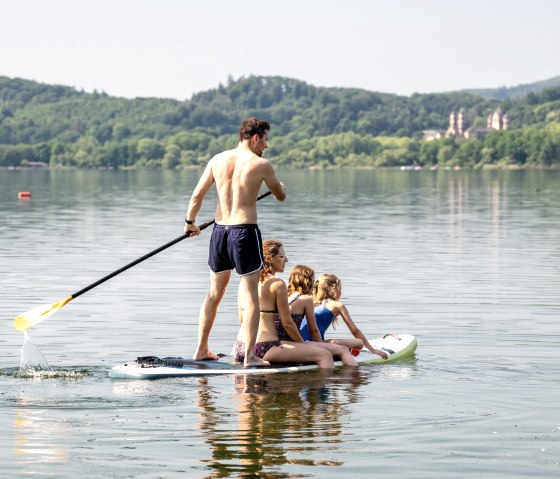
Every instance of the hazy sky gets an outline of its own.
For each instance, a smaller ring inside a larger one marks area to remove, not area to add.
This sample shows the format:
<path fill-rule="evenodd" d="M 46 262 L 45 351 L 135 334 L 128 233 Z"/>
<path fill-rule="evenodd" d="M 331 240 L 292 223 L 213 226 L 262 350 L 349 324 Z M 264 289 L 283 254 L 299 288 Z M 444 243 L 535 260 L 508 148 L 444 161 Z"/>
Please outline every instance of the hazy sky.
<path fill-rule="evenodd" d="M 450 91 L 459 89 L 510 86 L 547 79 L 560 74 L 560 0 L 306 0 L 272 0 L 260 2 L 239 2 L 225 0 L 0 0 L 0 75 L 71 86 L 88 91 L 99 90 L 111 95 L 129 97 L 146 96 L 188 99 L 193 93 L 214 88 L 228 79 L 252 75 L 278 75 L 302 80 L 317 86 L 356 87 L 372 91 L 403 94 Z"/>

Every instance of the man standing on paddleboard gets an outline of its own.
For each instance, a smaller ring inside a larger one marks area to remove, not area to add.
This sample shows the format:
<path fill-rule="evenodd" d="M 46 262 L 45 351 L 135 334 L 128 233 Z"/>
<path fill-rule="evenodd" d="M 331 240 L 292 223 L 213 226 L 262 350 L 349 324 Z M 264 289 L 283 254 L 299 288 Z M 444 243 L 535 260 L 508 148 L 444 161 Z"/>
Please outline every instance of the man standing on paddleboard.
<path fill-rule="evenodd" d="M 215 218 L 215 224 L 211 237 L 208 263 L 211 270 L 210 289 L 201 307 L 199 319 L 198 344 L 193 359 L 198 360 L 208 359 L 217 360 L 218 356 L 210 351 L 208 343 L 210 332 L 216 316 L 218 307 L 228 284 L 233 268 L 240 276 L 239 308 L 244 311 L 243 324 L 246 341 L 245 367 L 269 365 L 254 354 L 260 312 L 259 307 L 258 286 L 260 271 L 263 265 L 261 236 L 257 223 L 257 197 L 263 181 L 277 200 L 282 201 L 287 197 L 284 184 L 280 182 L 271 163 L 262 157 L 268 141 L 270 126 L 268 122 L 249 117 L 241 125 L 239 134 L 240 142 L 236 148 L 219 153 L 209 161 L 191 197 L 183 231 L 192 236 L 200 235 L 200 229 L 194 222 L 209 188 L 215 183 L 218 196 Z"/>

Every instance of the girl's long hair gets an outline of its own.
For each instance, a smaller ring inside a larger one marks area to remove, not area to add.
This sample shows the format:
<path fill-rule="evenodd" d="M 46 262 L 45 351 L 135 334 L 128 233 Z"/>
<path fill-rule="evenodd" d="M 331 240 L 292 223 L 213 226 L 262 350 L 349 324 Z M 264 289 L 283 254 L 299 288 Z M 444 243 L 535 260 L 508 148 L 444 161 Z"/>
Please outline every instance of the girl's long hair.
<path fill-rule="evenodd" d="M 313 296 L 314 304 L 316 305 L 320 304 L 324 301 L 329 299 L 333 300 L 337 300 L 337 288 L 340 286 L 341 282 L 337 276 L 329 274 L 322 274 L 315 282 L 313 286 Z"/>
<path fill-rule="evenodd" d="M 284 246 L 280 241 L 276 240 L 267 240 L 263 242 L 263 267 L 260 273 L 260 281 L 263 282 L 270 276 L 274 276 L 274 272 L 272 270 L 272 261 L 274 257 L 278 255 L 280 248 Z"/>
<path fill-rule="evenodd" d="M 315 282 L 313 286 L 313 301 L 315 305 L 322 304 L 326 300 L 338 300 L 337 295 L 341 282 L 337 276 L 329 274 L 322 274 Z M 333 319 L 333 327 L 334 329 L 337 325 L 338 316 Z"/>
<path fill-rule="evenodd" d="M 312 268 L 304 265 L 296 265 L 291 271 L 289 276 L 288 295 L 298 292 L 302 294 L 311 295 L 313 294 L 313 286 L 315 273 Z"/>

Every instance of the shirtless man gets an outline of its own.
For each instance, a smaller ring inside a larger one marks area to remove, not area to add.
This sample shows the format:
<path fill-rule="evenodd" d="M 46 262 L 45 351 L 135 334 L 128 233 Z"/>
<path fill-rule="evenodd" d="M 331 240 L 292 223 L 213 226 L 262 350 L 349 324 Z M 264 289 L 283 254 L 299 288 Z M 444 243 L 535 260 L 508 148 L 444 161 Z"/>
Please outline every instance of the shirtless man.
<path fill-rule="evenodd" d="M 262 239 L 257 224 L 256 200 L 263 181 L 277 200 L 282 201 L 286 198 L 285 186 L 279 180 L 271 163 L 261 157 L 267 146 L 270 127 L 269 123 L 249 117 L 240 126 L 240 142 L 236 148 L 219 153 L 209 161 L 190 199 L 184 232 L 193 236 L 200 235 L 200 229 L 194 222 L 209 188 L 215 183 L 218 195 L 215 217 L 216 224 L 212 232 L 208 264 L 211 270 L 211 280 L 210 289 L 201 307 L 199 319 L 198 343 L 193 360 L 210 359 L 215 360 L 219 357 L 209 350 L 208 340 L 217 312 L 219 304 L 224 294 L 231 275 L 231 270 L 235 268 L 240 277 L 240 307 L 244 312 L 244 323 L 247 353 L 244 362 L 244 367 L 269 365 L 267 361 L 258 358 L 254 353 L 260 315 L 258 293 L 258 285 L 262 261 Z"/>

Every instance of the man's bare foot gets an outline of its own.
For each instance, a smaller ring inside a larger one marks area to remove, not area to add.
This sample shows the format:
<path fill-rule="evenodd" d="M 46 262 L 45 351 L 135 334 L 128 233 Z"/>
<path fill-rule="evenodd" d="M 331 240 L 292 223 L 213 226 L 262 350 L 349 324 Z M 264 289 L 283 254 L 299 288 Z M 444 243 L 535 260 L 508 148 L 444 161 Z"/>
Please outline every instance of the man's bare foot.
<path fill-rule="evenodd" d="M 196 351 L 194 355 L 193 356 L 193 360 L 219 360 L 219 356 L 215 354 L 210 351 L 206 350 L 207 351 Z"/>
<path fill-rule="evenodd" d="M 266 367 L 270 366 L 270 363 L 256 356 L 252 358 L 245 357 L 244 366 L 244 368 L 257 367 Z"/>

